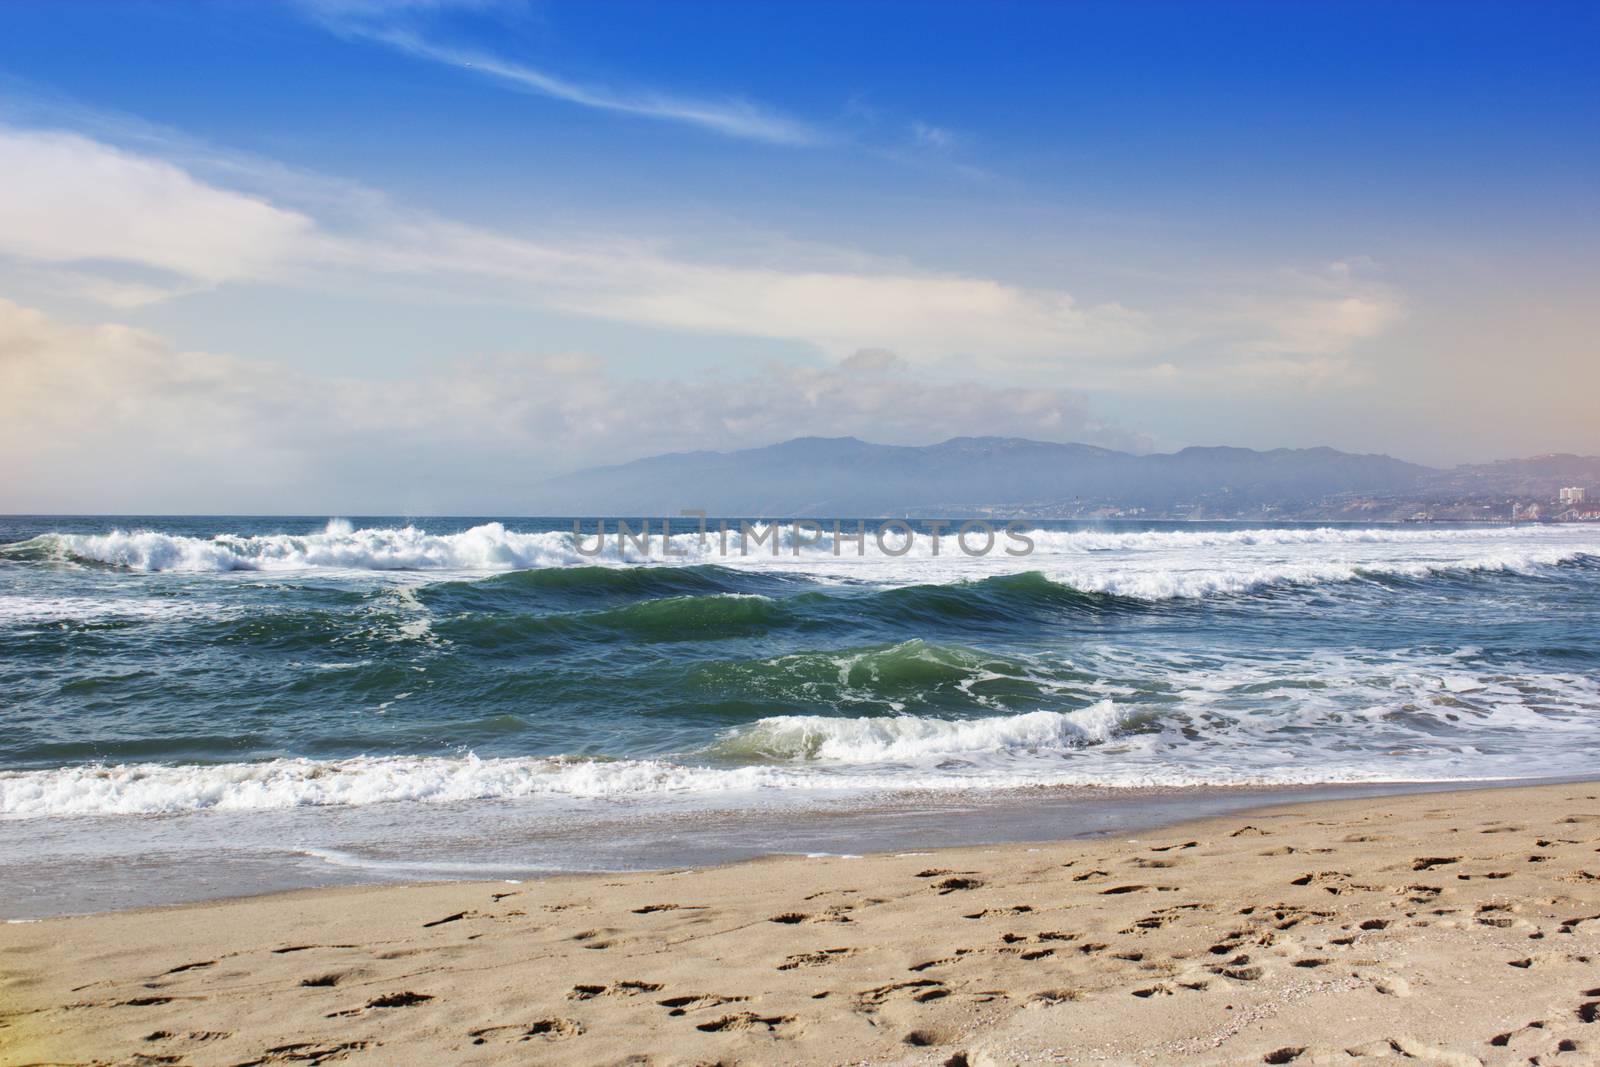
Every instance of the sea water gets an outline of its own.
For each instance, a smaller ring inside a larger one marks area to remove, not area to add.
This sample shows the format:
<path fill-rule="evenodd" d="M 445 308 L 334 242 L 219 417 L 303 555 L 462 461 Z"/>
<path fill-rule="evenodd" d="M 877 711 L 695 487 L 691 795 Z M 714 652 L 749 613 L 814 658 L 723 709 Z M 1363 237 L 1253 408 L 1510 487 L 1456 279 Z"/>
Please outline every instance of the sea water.
<path fill-rule="evenodd" d="M 1600 731 L 1600 527 L 1033 522 L 978 556 L 918 523 L 863 541 L 735 522 L 725 540 L 682 519 L 645 554 L 612 538 L 596 553 L 596 521 L 487 519 L 322 518 L 0 518 L 0 870 L 0 908 L 10 917 L 376 876 L 439 877 L 660 865 L 786 850 L 1061 835 L 1081 825 L 1131 825 L 1258 797 L 1261 790 L 1518 780 L 1592 774 Z"/>

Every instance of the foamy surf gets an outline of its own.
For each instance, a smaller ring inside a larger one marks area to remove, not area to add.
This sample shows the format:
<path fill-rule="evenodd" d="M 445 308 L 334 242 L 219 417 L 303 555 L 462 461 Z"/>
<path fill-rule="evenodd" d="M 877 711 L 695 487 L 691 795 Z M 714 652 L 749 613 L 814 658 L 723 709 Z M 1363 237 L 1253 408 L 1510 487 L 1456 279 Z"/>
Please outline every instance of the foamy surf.
<path fill-rule="evenodd" d="M 0 817 L 158 814 L 206 810 L 233 811 L 332 806 L 355 806 L 402 801 L 438 803 L 551 796 L 598 798 L 681 792 L 729 791 L 778 784 L 768 768 L 706 769 L 649 760 L 606 760 L 551 758 L 481 758 L 467 757 L 358 757 L 340 760 L 280 759 L 260 762 L 205 765 L 129 764 L 73 766 L 53 770 L 0 773 Z"/>
<path fill-rule="evenodd" d="M 331 520 L 322 532 L 300 535 L 280 534 L 189 536 L 146 530 L 114 530 L 104 534 L 48 533 L 9 548 L 13 555 L 34 551 L 64 559 L 143 571 L 212 572 L 245 571 L 287 571 L 311 569 L 393 571 L 499 571 L 575 564 L 584 558 L 571 547 L 571 534 L 558 532 L 515 533 L 500 523 L 488 523 L 454 534 L 430 534 L 415 527 L 355 529 L 345 520 Z"/>
<path fill-rule="evenodd" d="M 492 800 L 525 802 L 566 799 L 647 802 L 653 797 L 695 798 L 717 809 L 767 801 L 791 803 L 808 794 L 877 796 L 1060 787 L 1131 789 L 1354 783 L 1481 781 L 1496 777 L 1468 772 L 1402 774 L 1352 766 L 1320 768 L 1314 771 L 1283 768 L 1186 770 L 1180 767 L 1135 767 L 1097 772 L 1037 766 L 1000 771 L 939 772 L 930 767 L 882 767 L 878 773 L 832 773 L 772 767 L 719 768 L 675 765 L 659 761 L 576 761 L 541 759 L 478 759 L 379 757 L 332 761 L 280 760 L 257 764 L 195 765 L 132 764 L 96 765 L 0 775 L 0 820 L 22 820 L 52 817 L 172 815 L 209 812 L 241 812 L 408 803 L 433 805 Z"/>
<path fill-rule="evenodd" d="M 887 587 L 968 582 L 988 576 L 1036 571 L 1068 589 L 1152 601 L 1238 595 L 1279 586 L 1310 586 L 1387 578 L 1415 579 L 1473 573 L 1536 574 L 1542 569 L 1600 558 L 1600 535 L 1585 529 L 1522 527 L 1491 529 L 1318 528 L 1118 532 L 1046 529 L 1029 531 L 1032 550 L 1024 555 L 963 555 L 947 531 L 937 552 L 926 535 L 902 556 L 895 538 L 836 541 L 829 532 L 815 540 L 799 536 L 794 526 L 755 526 L 754 546 L 736 530 L 725 540 L 692 532 L 676 533 L 652 555 L 610 539 L 595 553 L 596 541 L 559 529 L 516 531 L 499 522 L 483 523 L 458 532 L 433 534 L 413 526 L 355 528 L 344 520 L 331 520 L 321 532 L 302 534 L 220 534 L 204 537 L 143 530 L 89 534 L 50 532 L 4 548 L 3 555 L 15 559 L 57 559 L 144 572 L 204 573 L 321 571 L 442 576 L 591 568 L 719 566 L 736 570 L 792 574 L 826 582 L 869 582 Z"/>
<path fill-rule="evenodd" d="M 735 730 L 711 748 L 712 753 L 731 758 L 756 758 L 778 760 L 823 760 L 841 764 L 920 763 L 973 754 L 986 758 L 1015 753 L 1048 754 L 1111 740 L 1119 727 L 1133 718 L 1134 712 L 1104 700 L 1074 712 L 1036 711 L 1013 716 L 953 721 L 909 715 L 863 718 L 838 718 L 819 716 L 786 716 L 763 719 Z"/>

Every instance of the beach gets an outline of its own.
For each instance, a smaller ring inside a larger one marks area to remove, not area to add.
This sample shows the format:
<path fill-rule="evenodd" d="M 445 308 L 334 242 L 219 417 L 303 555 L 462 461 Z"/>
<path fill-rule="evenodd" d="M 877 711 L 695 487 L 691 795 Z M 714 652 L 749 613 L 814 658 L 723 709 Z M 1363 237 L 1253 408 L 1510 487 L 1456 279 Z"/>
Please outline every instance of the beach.
<path fill-rule="evenodd" d="M 1351 799 L 1265 808 L 1103 839 L 860 856 L 778 857 L 714 868 L 542 879 L 312 890 L 210 903 L 0 926 L 3 993 L 0 1063 L 852 1063 L 986 1065 L 1033 1063 L 1591 1063 L 1600 1047 L 1600 784 L 1579 783 Z"/>
<path fill-rule="evenodd" d="M 535 0 L 281 0 L 275 3 L 0 0 L 0 1067 L 517 1067 L 1600 1065 L 1600 250 L 1598 4 L 1299 3 L 840 4 Z"/>

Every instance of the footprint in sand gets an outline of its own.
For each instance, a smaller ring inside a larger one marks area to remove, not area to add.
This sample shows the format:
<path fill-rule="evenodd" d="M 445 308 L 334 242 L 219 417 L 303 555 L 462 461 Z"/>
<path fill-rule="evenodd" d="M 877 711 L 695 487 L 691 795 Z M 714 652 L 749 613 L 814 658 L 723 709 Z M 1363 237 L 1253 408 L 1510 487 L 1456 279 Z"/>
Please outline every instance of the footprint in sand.
<path fill-rule="evenodd" d="M 890 983 L 856 993 L 855 998 L 860 1005 L 866 1008 L 876 1007 L 896 995 L 903 994 L 915 1001 L 924 1003 L 939 999 L 949 995 L 949 991 L 943 982 L 935 979 L 918 979 Z"/>
<path fill-rule="evenodd" d="M 598 984 L 585 984 L 575 985 L 566 997 L 570 1000 L 588 1000 L 602 995 L 623 996 L 633 996 L 650 992 L 657 992 L 662 988 L 661 984 L 636 980 L 624 980 L 609 986 Z"/>
<path fill-rule="evenodd" d="M 201 1043 L 227 1039 L 233 1036 L 232 1031 L 192 1031 L 182 1034 L 178 1034 L 167 1031 L 156 1031 L 143 1038 L 148 1042 L 172 1040 L 182 1040 Z"/>
<path fill-rule="evenodd" d="M 585 949 L 600 950 L 609 948 L 619 943 L 612 937 L 620 932 L 612 928 L 584 930 L 572 935 L 572 940 L 580 942 Z"/>
<path fill-rule="evenodd" d="M 471 1031 L 468 1035 L 475 1045 L 484 1045 L 491 1039 L 507 1041 L 530 1041 L 538 1039 L 549 1041 L 563 1040 L 581 1035 L 586 1031 L 580 1022 L 564 1018 L 548 1018 L 535 1021 L 529 1025 L 506 1025 L 486 1027 Z"/>
<path fill-rule="evenodd" d="M 935 959 L 914 964 L 907 968 L 911 973 L 919 973 L 923 971 L 957 962 L 961 956 L 968 954 L 972 949 L 958 949 L 955 956 Z"/>
<path fill-rule="evenodd" d="M 218 964 L 215 959 L 184 964 L 171 968 L 166 971 L 162 972 L 162 976 L 173 975 L 199 969 L 209 968 Z"/>
<path fill-rule="evenodd" d="M 1008 908 L 987 909 L 977 912 L 963 915 L 964 919 L 977 920 L 991 917 L 1020 915 L 1031 913 L 1034 909 L 1028 905 L 1018 905 Z"/>
<path fill-rule="evenodd" d="M 341 971 L 339 972 L 330 972 L 303 978 L 299 983 L 300 987 L 317 988 L 329 988 L 338 986 L 343 980 L 359 972 L 349 971 Z"/>
<path fill-rule="evenodd" d="M 1251 957 L 1247 954 L 1241 954 L 1223 964 L 1215 965 L 1208 965 L 1205 969 L 1211 973 L 1239 981 L 1255 981 L 1262 977 L 1264 971 L 1262 967 L 1251 965 Z"/>
<path fill-rule="evenodd" d="M 858 950 L 851 948 L 835 948 L 791 955 L 776 967 L 779 971 L 784 971 L 799 968 L 825 965 L 855 954 Z"/>
<path fill-rule="evenodd" d="M 347 1058 L 350 1053 L 364 1051 L 373 1044 L 365 1039 L 334 1043 L 299 1042 L 270 1048 L 262 1059 L 249 1061 L 250 1064 L 301 1062 L 316 1064 L 331 1062 Z"/>
<path fill-rule="evenodd" d="M 960 876 L 945 878 L 932 886 L 942 895 L 952 892 L 976 889 L 981 887 L 986 883 L 982 880 L 973 877 Z"/>
<path fill-rule="evenodd" d="M 409 1007 L 425 1003 L 435 999 L 432 995 L 408 991 L 381 995 L 368 1001 L 363 1007 L 327 1013 L 326 1018 L 337 1018 L 361 1015 L 370 1010 L 392 1009 Z"/>
<path fill-rule="evenodd" d="M 1180 919 L 1184 912 L 1202 908 L 1200 904 L 1190 904 L 1157 910 L 1135 921 L 1131 926 L 1119 932 L 1126 934 L 1160 929 Z"/>
<path fill-rule="evenodd" d="M 1505 1048 L 1516 1038 L 1531 1031 L 1543 1031 L 1548 1024 L 1542 1020 L 1534 1020 L 1519 1029 L 1504 1032 L 1493 1037 L 1489 1040 L 1488 1044 L 1494 1047 Z"/>
<path fill-rule="evenodd" d="M 671 997 L 657 1001 L 658 1005 L 669 1009 L 668 1015 L 675 1017 L 682 1016 L 692 1011 L 746 1001 L 749 997 L 734 995 L 702 994 L 693 994 Z"/>
<path fill-rule="evenodd" d="M 793 1016 L 783 1015 L 762 1016 L 752 1012 L 740 1012 L 696 1025 L 696 1029 L 706 1032 L 747 1031 L 763 1030 L 774 1031 L 780 1027 L 793 1022 Z"/>

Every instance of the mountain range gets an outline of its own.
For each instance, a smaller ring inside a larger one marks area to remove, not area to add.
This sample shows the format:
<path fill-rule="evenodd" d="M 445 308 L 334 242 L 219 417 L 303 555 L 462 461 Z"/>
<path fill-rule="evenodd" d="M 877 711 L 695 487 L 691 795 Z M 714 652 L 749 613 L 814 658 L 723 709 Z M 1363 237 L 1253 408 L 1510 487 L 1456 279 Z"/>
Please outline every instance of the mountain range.
<path fill-rule="evenodd" d="M 853 438 L 803 437 L 764 447 L 734 451 L 673 453 L 564 475 L 534 487 L 531 503 L 536 514 L 674 516 L 684 509 L 702 509 L 712 516 L 816 517 L 962 516 L 1069 517 L 1132 515 L 1150 518 L 1342 518 L 1410 518 L 1420 511 L 1448 518 L 1486 517 L 1484 508 L 1508 510 L 1508 496 L 1531 502 L 1552 501 L 1562 485 L 1600 486 L 1600 457 L 1550 455 L 1442 470 L 1378 454 L 1354 454 L 1326 448 L 1256 450 L 1230 447 L 1189 447 L 1176 452 L 1139 455 L 1093 446 L 999 437 L 959 437 L 929 446 L 878 445 Z"/>

